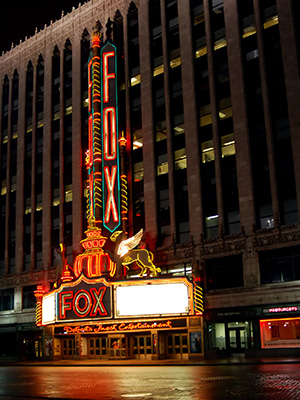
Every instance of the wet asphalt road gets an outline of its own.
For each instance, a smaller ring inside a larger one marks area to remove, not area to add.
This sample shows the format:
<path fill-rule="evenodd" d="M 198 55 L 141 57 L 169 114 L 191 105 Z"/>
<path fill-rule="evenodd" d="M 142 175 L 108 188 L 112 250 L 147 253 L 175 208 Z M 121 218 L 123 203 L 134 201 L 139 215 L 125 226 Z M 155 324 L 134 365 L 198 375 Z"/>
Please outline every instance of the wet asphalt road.
<path fill-rule="evenodd" d="M 73 366 L 18 366 L 0 367 L 0 400 L 11 400 L 72 399 L 107 400 L 126 399 L 167 400 L 216 400 L 239 399 L 247 400 L 256 399 L 273 400 L 300 399 L 300 364 L 274 364 L 270 365 L 173 366 L 85 366 L 81 367 Z"/>

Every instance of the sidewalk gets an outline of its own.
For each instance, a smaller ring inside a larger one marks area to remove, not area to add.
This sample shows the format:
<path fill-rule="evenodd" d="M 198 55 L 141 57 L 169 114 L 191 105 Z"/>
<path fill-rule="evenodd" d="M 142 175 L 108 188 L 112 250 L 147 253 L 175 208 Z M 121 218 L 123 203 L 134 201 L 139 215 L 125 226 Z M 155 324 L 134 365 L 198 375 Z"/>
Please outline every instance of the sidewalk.
<path fill-rule="evenodd" d="M 64 366 L 81 367 L 89 367 L 128 366 L 126 367 L 135 366 L 210 366 L 223 366 L 236 365 L 279 364 L 300 364 L 300 357 L 291 358 L 291 357 L 283 358 L 285 357 L 277 358 L 256 358 L 251 359 L 235 357 L 235 358 L 218 359 L 208 360 L 202 358 L 200 359 L 185 360 L 175 359 L 153 360 L 120 359 L 116 360 L 89 359 L 77 360 L 70 359 L 51 361 L 44 361 L 40 360 L 36 361 L 4 361 L 0 360 L 0 366 L 48 366 L 59 366 L 66 367 Z"/>

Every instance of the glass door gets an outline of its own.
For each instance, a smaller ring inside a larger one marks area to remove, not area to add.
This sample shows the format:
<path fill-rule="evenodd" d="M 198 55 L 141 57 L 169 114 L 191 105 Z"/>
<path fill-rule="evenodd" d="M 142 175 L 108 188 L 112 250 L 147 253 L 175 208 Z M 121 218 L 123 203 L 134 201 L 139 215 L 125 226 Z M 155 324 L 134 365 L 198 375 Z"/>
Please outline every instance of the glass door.
<path fill-rule="evenodd" d="M 108 337 L 109 351 L 109 358 L 126 358 L 127 356 L 127 339 L 125 335 L 115 336 L 117 335 L 112 335 Z"/>
<path fill-rule="evenodd" d="M 62 339 L 62 354 L 63 358 L 73 358 L 75 354 L 75 346 L 74 339 L 68 338 L 64 338 L 66 339 Z"/>
<path fill-rule="evenodd" d="M 167 348 L 168 354 L 170 358 L 184 358 L 184 355 L 188 354 L 188 338 L 187 334 L 183 334 L 176 333 L 172 334 L 169 334 L 167 340 Z"/>
<path fill-rule="evenodd" d="M 230 351 L 234 353 L 242 353 L 245 351 L 247 344 L 246 336 L 246 332 L 245 328 L 229 328 L 229 341 Z"/>
<path fill-rule="evenodd" d="M 94 358 L 106 358 L 107 356 L 107 337 L 98 337 L 96 338 L 89 338 L 88 342 L 89 346 L 89 357 Z"/>
<path fill-rule="evenodd" d="M 139 359 L 143 359 L 150 358 L 152 353 L 151 348 L 151 335 L 145 335 L 141 336 L 133 336 L 133 345 L 132 349 L 133 353 L 133 357 Z"/>

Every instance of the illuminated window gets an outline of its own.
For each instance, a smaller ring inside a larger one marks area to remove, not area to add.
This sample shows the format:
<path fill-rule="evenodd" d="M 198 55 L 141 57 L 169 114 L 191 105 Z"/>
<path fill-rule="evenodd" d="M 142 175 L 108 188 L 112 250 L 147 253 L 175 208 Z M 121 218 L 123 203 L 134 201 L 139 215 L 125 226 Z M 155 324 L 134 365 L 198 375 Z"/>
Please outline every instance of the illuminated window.
<path fill-rule="evenodd" d="M 264 29 L 266 29 L 270 27 L 278 24 L 279 22 L 277 14 L 276 16 L 270 17 L 269 20 L 268 18 L 264 24 Z"/>
<path fill-rule="evenodd" d="M 185 169 L 187 168 L 187 164 L 186 149 L 184 148 L 176 151 L 175 152 L 175 169 L 177 170 L 181 169 Z"/>
<path fill-rule="evenodd" d="M 218 235 L 218 221 L 219 216 L 217 215 L 210 215 L 212 216 L 205 217 L 205 221 L 206 233 L 207 238 L 217 237 Z"/>
<path fill-rule="evenodd" d="M 218 50 L 226 46 L 227 46 L 227 42 L 226 39 L 222 38 L 224 39 L 217 40 L 214 45 L 214 50 Z"/>
<path fill-rule="evenodd" d="M 71 105 L 67 107 L 66 107 L 65 111 L 65 115 L 68 115 L 72 113 L 72 105 Z"/>
<path fill-rule="evenodd" d="M 66 185 L 65 190 L 65 202 L 67 203 L 72 201 L 72 194 L 73 196 L 72 189 L 72 185 Z"/>
<path fill-rule="evenodd" d="M 183 126 L 178 125 L 174 127 L 174 135 L 176 136 L 181 134 L 185 132 L 184 128 L 183 127 Z"/>
<path fill-rule="evenodd" d="M 31 213 L 31 206 L 27 206 L 25 210 L 25 213 L 26 215 Z"/>
<path fill-rule="evenodd" d="M 254 34 L 256 34 L 256 29 L 254 25 L 250 25 L 252 26 L 247 26 L 249 27 L 244 28 L 242 37 L 245 38 L 246 38 Z"/>
<path fill-rule="evenodd" d="M 203 56 L 207 54 L 207 47 L 205 46 L 206 47 L 202 47 L 202 48 L 197 50 L 195 53 L 195 58 L 198 58 Z"/>
<path fill-rule="evenodd" d="M 140 130 L 135 132 L 133 136 L 133 150 L 136 150 L 141 148 L 142 146 L 143 148 L 143 142 L 142 131 Z"/>
<path fill-rule="evenodd" d="M 131 86 L 134 86 L 141 83 L 141 78 L 140 74 L 137 75 L 131 78 Z"/>
<path fill-rule="evenodd" d="M 163 73 L 164 73 L 164 65 L 161 65 L 157 66 L 155 69 L 154 67 L 153 74 L 154 77 L 159 75 Z"/>
<path fill-rule="evenodd" d="M 235 154 L 235 144 L 234 135 L 232 134 L 231 134 L 221 137 L 222 157 L 230 156 Z"/>
<path fill-rule="evenodd" d="M 54 121 L 58 120 L 60 117 L 60 111 L 59 111 L 55 113 L 54 112 L 53 121 Z"/>
<path fill-rule="evenodd" d="M 6 180 L 2 180 L 1 187 L 1 195 L 5 195 L 7 192 L 6 184 Z"/>
<path fill-rule="evenodd" d="M 144 178 L 144 172 L 143 161 L 139 162 L 134 164 L 134 180 L 135 182 L 142 181 Z"/>
<path fill-rule="evenodd" d="M 201 144 L 202 152 L 202 163 L 211 162 L 209 161 L 214 161 L 214 153 L 213 140 L 209 140 L 209 141 L 204 142 Z"/>
<path fill-rule="evenodd" d="M 276 319 L 260 320 L 260 328 L 261 340 L 262 348 L 300 348 L 300 318 L 279 318 L 281 319 Z"/>
<path fill-rule="evenodd" d="M 272 209 L 272 205 L 270 204 L 268 205 L 264 205 L 259 207 L 260 225 L 262 229 L 272 229 L 274 226 L 274 219 Z"/>
<path fill-rule="evenodd" d="M 224 135 L 221 139 L 221 145 L 222 157 L 230 156 L 235 154 L 235 142 L 233 133 L 225 136 Z M 213 140 L 208 140 L 210 141 L 203 142 L 201 146 L 202 148 L 202 163 L 211 162 L 209 161 L 214 161 L 214 153 Z"/>
<path fill-rule="evenodd" d="M 156 142 L 158 142 L 166 139 L 167 138 L 167 134 L 166 129 L 159 129 L 161 130 L 157 130 L 156 135 Z"/>
<path fill-rule="evenodd" d="M 173 68 L 177 67 L 181 65 L 181 57 L 178 57 L 170 61 L 170 67 Z"/>
<path fill-rule="evenodd" d="M 168 173 L 168 163 L 166 163 L 168 162 L 164 163 L 158 166 L 157 169 L 157 175 L 160 176 L 158 175 L 163 175 Z"/>

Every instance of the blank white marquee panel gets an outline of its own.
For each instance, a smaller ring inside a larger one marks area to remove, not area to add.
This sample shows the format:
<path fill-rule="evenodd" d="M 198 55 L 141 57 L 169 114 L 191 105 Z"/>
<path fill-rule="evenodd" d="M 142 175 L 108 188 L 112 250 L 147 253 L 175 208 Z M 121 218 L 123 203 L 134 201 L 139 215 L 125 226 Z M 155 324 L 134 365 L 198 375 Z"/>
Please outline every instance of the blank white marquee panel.
<path fill-rule="evenodd" d="M 189 288 L 183 283 L 176 283 L 172 284 L 155 284 L 147 285 L 125 286 L 116 287 L 116 308 L 118 317 L 131 316 L 159 315 L 182 314 L 188 314 L 189 310 Z"/>
<path fill-rule="evenodd" d="M 43 297 L 42 308 L 42 323 L 43 325 L 55 322 L 55 293 L 50 294 L 52 295 L 45 296 Z"/>

